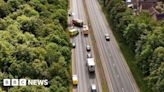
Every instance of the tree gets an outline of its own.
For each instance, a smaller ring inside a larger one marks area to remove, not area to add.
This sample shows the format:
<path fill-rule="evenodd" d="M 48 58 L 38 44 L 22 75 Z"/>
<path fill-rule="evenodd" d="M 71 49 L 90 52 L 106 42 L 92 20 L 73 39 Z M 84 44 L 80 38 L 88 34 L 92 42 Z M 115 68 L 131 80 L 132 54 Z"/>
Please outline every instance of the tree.
<path fill-rule="evenodd" d="M 5 30 L 6 29 L 8 25 L 4 19 L 0 19 L 0 30 Z"/>
<path fill-rule="evenodd" d="M 14 92 L 48 92 L 48 89 L 46 87 L 42 86 L 22 86 L 20 87 L 14 87 L 9 90 L 9 91 Z"/>
<path fill-rule="evenodd" d="M 164 35 L 164 29 L 163 31 L 164 28 L 158 27 L 156 27 L 153 32 L 147 35 L 148 43 L 152 45 L 153 48 L 155 48 L 159 46 L 164 46 L 164 37 L 163 39 Z"/>
<path fill-rule="evenodd" d="M 61 56 L 61 54 L 58 50 L 59 48 L 57 44 L 53 43 L 48 43 L 50 44 L 46 45 L 46 49 L 47 53 L 46 55 L 46 59 L 48 66 L 52 64 L 53 62 L 57 62 L 59 57 Z"/>
<path fill-rule="evenodd" d="M 34 29 L 35 31 L 38 25 L 36 24 L 36 20 L 37 21 L 35 17 L 27 17 L 23 15 L 24 16 L 21 16 L 17 17 L 17 21 L 21 24 L 21 29 L 23 32 L 27 32 L 34 33 Z"/>
<path fill-rule="evenodd" d="M 59 0 L 47 0 L 49 4 L 54 4 L 52 3 L 56 4 L 59 4 Z"/>
<path fill-rule="evenodd" d="M 63 26 L 64 30 L 67 26 L 67 14 L 65 10 L 63 9 L 58 9 L 54 14 L 52 18 L 52 19 L 56 20 L 55 19 L 59 21 L 59 23 Z"/>
<path fill-rule="evenodd" d="M 71 50 L 69 44 L 69 38 L 64 30 L 66 29 L 68 1 L 66 0 L 9 0 L 0 0 L 0 71 L 1 69 L 0 76 L 0 80 L 8 78 L 12 79 L 15 78 L 21 79 L 19 78 L 34 79 L 47 79 L 52 82 L 47 87 L 41 86 L 10 87 L 9 90 L 1 85 L 2 90 L 16 92 L 54 92 L 52 91 L 59 92 L 68 92 L 69 81 L 70 79 L 70 73 L 69 75 L 70 67 L 69 69 L 70 64 Z"/>
<path fill-rule="evenodd" d="M 148 13 L 149 12 L 145 11 L 140 12 L 139 16 L 137 16 L 133 15 L 133 11 L 126 6 L 125 3 L 120 0 L 110 0 L 106 7 L 109 13 L 108 14 L 113 27 L 112 27 L 120 37 L 121 38 L 123 38 L 123 43 L 127 44 L 127 46 L 131 48 L 130 50 L 134 51 L 135 56 L 137 65 L 143 73 L 145 78 L 147 78 L 149 87 L 153 89 L 154 92 L 163 92 L 164 79 L 163 74 L 163 60 L 164 62 L 163 55 L 164 39 L 164 35 L 163 20 L 162 20 L 158 22 L 152 19 Z M 105 5 L 105 1 L 107 0 L 103 0 Z"/>
<path fill-rule="evenodd" d="M 151 61 L 150 66 L 150 71 L 153 71 L 157 69 L 161 64 L 164 60 L 164 47 L 160 47 L 162 46 L 158 47 L 154 50 L 153 54 L 151 59 L 150 57 L 150 63 Z"/>
<path fill-rule="evenodd" d="M 2 0 L 0 2 L 0 18 L 4 18 L 5 17 L 9 14 L 9 10 L 7 4 Z"/>
<path fill-rule="evenodd" d="M 49 74 L 47 69 L 48 69 L 47 63 L 44 61 L 40 61 L 39 59 L 35 59 L 32 63 L 32 69 L 35 70 L 35 74 L 38 76 L 34 76 L 39 79 L 44 77 L 49 78 L 47 77 Z"/>
<path fill-rule="evenodd" d="M 7 3 L 7 4 L 10 8 L 10 12 L 11 10 L 12 12 L 17 10 L 19 8 L 19 4 L 20 5 L 22 4 L 17 0 L 8 0 Z"/>
<path fill-rule="evenodd" d="M 154 88 L 152 88 L 154 92 L 163 92 L 164 88 L 163 90 L 164 86 L 164 63 L 162 62 L 161 61 L 160 67 L 157 69 L 151 72 L 150 76 L 147 77 L 148 83 L 149 86 L 152 87 Z"/>

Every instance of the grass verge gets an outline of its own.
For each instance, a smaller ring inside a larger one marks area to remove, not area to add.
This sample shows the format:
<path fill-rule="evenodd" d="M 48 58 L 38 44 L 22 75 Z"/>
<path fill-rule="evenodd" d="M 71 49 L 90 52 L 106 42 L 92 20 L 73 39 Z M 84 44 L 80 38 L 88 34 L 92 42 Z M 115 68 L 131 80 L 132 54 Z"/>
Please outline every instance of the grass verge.
<path fill-rule="evenodd" d="M 102 92 L 108 92 L 107 89 L 106 80 L 102 80 L 102 84 L 101 82 L 102 88 Z"/>
<path fill-rule="evenodd" d="M 70 63 L 69 70 L 71 70 L 69 71 L 70 73 L 71 78 L 70 78 L 69 92 L 73 92 L 72 88 L 73 89 L 73 85 L 72 85 L 72 62 Z M 72 60 L 71 60 L 72 61 Z"/>
<path fill-rule="evenodd" d="M 136 82 L 138 86 L 140 91 L 143 92 L 151 92 L 153 91 L 149 88 L 148 87 L 145 80 L 144 81 L 144 76 L 137 66 L 135 60 L 136 62 L 135 57 L 135 53 L 133 52 L 132 51 L 125 42 L 124 38 L 123 40 L 121 34 L 116 32 L 115 30 L 114 32 L 114 28 L 112 28 L 112 25 L 110 21 L 108 13 L 106 9 L 106 8 L 103 7 L 102 2 L 100 2 L 100 4 L 102 7 L 103 13 L 104 11 L 105 16 L 108 21 L 108 22 L 111 26 L 110 26 L 115 37 L 120 48 L 122 53 L 123 53 L 123 57 L 124 56 L 127 63 L 131 71 Z"/>

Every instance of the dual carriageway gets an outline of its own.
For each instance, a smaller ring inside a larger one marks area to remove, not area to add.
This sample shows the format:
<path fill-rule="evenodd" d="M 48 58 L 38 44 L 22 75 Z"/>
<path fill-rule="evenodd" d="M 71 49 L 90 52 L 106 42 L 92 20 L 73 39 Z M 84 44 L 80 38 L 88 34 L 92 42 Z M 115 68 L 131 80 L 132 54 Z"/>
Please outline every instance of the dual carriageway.
<path fill-rule="evenodd" d="M 73 92 L 91 92 L 91 84 L 96 84 L 97 92 L 102 92 L 102 82 L 101 78 L 103 77 L 106 82 L 107 86 L 107 91 L 110 92 L 139 92 L 139 90 L 130 70 L 121 52 L 110 28 L 107 22 L 99 4 L 97 0 L 70 0 L 70 9 L 74 14 L 75 15 L 71 17 L 69 21 L 71 21 L 72 18 L 79 19 L 83 20 L 85 24 L 90 24 L 90 28 L 92 29 L 93 33 L 94 34 L 90 34 L 86 37 L 81 33 L 82 29 L 78 27 L 79 35 L 77 36 L 72 38 L 71 41 L 72 42 L 76 44 L 76 48 L 72 50 L 72 74 L 77 74 L 78 79 L 78 83 L 77 87 L 73 87 Z M 90 75 L 86 66 L 87 53 L 86 49 L 86 45 L 90 45 L 92 49 L 91 49 L 90 53 L 92 53 L 92 55 L 95 59 L 98 58 L 94 56 L 94 52 L 92 42 L 91 35 L 94 35 L 96 42 L 98 53 L 99 53 L 103 71 L 105 73 L 102 75 L 99 74 L 103 74 L 98 72 L 98 68 L 96 64 L 96 66 L 95 75 Z M 109 34 L 111 39 L 109 42 L 105 40 L 105 38 L 104 34 Z"/>

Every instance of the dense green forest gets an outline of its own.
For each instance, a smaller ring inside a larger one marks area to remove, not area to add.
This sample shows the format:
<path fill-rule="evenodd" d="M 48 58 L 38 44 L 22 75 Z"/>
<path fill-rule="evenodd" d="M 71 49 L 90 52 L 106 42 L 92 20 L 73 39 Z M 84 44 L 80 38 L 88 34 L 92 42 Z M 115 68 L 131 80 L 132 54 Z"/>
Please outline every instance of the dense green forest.
<path fill-rule="evenodd" d="M 70 68 L 71 53 L 69 39 L 65 31 L 67 26 L 67 16 L 68 0 L 0 0 L 0 81 L 0 92 L 4 90 L 11 92 L 68 92 L 69 90 L 70 71 L 69 66 Z M 14 87 L 3 87 L 2 82 L 4 78 L 16 78 L 21 79 L 19 78 L 34 79 L 48 79 L 50 85 L 46 86 L 36 86 Z"/>
<path fill-rule="evenodd" d="M 164 92 L 164 20 L 158 21 L 153 20 L 146 11 L 142 11 L 138 16 L 133 15 L 133 13 L 132 9 L 127 8 L 126 4 L 122 1 L 124 0 L 102 0 L 103 2 L 102 4 L 107 10 L 108 15 L 113 27 L 112 27 L 117 34 L 121 34 L 120 35 L 124 41 L 133 52 L 135 55 L 135 62 L 138 68 L 135 68 L 141 70 L 144 76 L 144 79 L 147 83 L 148 87 L 152 89 L 153 91 L 154 92 Z"/>

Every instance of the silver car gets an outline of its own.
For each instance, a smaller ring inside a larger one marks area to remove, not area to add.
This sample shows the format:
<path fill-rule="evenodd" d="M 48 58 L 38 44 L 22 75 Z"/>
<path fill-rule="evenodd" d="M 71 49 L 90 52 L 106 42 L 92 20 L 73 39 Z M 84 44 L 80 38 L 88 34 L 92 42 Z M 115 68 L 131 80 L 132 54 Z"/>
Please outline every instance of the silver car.
<path fill-rule="evenodd" d="M 91 47 L 88 45 L 87 44 L 86 49 L 87 51 L 91 51 Z"/>
<path fill-rule="evenodd" d="M 75 48 L 76 46 L 76 44 L 74 43 L 72 43 L 72 47 Z"/>
<path fill-rule="evenodd" d="M 91 84 L 91 92 L 97 92 L 96 89 L 96 85 L 95 84 Z"/>
<path fill-rule="evenodd" d="M 105 39 L 108 41 L 110 41 L 110 37 L 109 34 L 105 34 Z"/>

